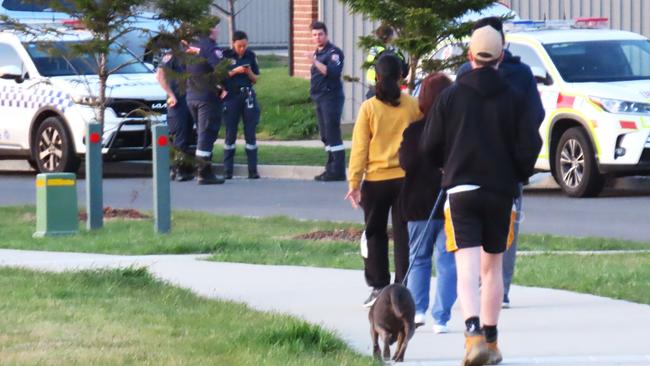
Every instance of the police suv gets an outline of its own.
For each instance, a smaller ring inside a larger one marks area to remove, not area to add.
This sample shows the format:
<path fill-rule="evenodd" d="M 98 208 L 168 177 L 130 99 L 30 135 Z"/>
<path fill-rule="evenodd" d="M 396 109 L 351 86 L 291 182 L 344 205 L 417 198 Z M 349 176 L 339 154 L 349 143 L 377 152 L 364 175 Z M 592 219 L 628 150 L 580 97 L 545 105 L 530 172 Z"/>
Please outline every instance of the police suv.
<path fill-rule="evenodd" d="M 86 122 L 96 119 L 96 99 L 99 82 L 96 72 L 96 62 L 90 55 L 69 57 L 71 48 L 77 43 L 90 41 L 91 35 L 87 31 L 74 29 L 63 29 L 60 34 L 29 35 L 15 30 L 0 30 L 0 117 L 0 159 L 26 158 L 38 172 L 76 172 L 86 148 L 84 135 Z M 149 123 L 163 121 L 166 110 L 166 95 L 157 82 L 153 71 L 127 51 L 116 47 L 108 57 L 108 68 L 113 69 L 121 65 L 126 65 L 110 76 L 107 82 L 107 105 L 102 143 L 104 160 L 118 160 L 151 158 Z"/>
<path fill-rule="evenodd" d="M 546 116 L 540 128 L 544 144 L 536 165 L 538 171 L 550 171 L 559 185 L 568 195 L 578 197 L 599 195 L 607 176 L 650 175 L 650 40 L 638 34 L 606 28 L 607 18 L 583 18 L 572 21 L 518 21 L 505 24 L 507 49 L 530 66 L 537 81 Z M 457 44 L 449 44 L 439 50 L 434 57 L 448 57 L 462 52 Z"/>

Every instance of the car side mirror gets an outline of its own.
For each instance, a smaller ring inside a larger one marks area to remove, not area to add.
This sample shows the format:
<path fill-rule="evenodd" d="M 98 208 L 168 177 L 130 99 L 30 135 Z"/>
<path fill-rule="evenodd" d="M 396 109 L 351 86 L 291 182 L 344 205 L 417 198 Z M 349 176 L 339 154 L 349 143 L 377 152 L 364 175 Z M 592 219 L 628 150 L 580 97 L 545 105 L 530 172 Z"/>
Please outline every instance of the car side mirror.
<path fill-rule="evenodd" d="M 21 83 L 23 80 L 22 72 L 20 68 L 18 66 L 14 65 L 6 65 L 0 67 L 0 78 L 2 79 L 13 80 L 17 82 L 17 83 Z"/>
<path fill-rule="evenodd" d="M 551 77 L 546 70 L 540 67 L 535 66 L 531 66 L 531 70 L 535 79 L 538 84 L 542 83 L 544 85 L 552 85 L 553 82 Z"/>

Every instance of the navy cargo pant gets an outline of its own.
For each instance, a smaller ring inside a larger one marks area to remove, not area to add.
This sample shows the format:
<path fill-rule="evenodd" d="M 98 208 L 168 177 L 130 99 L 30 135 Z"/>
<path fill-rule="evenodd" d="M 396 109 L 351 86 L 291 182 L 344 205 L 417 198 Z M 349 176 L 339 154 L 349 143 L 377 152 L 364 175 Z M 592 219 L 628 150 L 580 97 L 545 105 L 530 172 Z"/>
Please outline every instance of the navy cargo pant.
<path fill-rule="evenodd" d="M 192 100 L 187 102 L 190 113 L 197 126 L 197 141 L 196 156 L 204 159 L 208 159 L 212 156 L 213 146 L 217 138 L 220 127 L 223 107 L 221 102 L 217 99 L 213 101 L 196 101 Z"/>
<path fill-rule="evenodd" d="M 344 101 L 344 95 L 319 97 L 315 102 L 320 136 L 322 141 L 325 145 L 325 149 L 328 153 L 328 160 L 325 168 L 325 172 L 332 176 L 341 177 L 345 177 L 345 149 L 342 141 L 341 130 L 341 118 Z"/>
<path fill-rule="evenodd" d="M 195 154 L 193 146 L 196 144 L 196 137 L 193 128 L 194 123 L 185 99 L 179 99 L 174 107 L 169 107 L 167 113 L 167 122 L 170 134 L 173 138 L 172 143 L 175 148 L 181 152 L 191 155 Z"/>
<path fill-rule="evenodd" d="M 243 118 L 244 133 L 249 175 L 257 172 L 257 159 L 256 128 L 260 119 L 260 109 L 256 99 L 255 91 L 251 88 L 242 88 L 236 93 L 229 93 L 225 101 L 224 116 L 224 122 L 226 130 L 224 149 L 224 168 L 227 174 L 232 174 L 233 169 L 237 135 L 239 120 Z"/>

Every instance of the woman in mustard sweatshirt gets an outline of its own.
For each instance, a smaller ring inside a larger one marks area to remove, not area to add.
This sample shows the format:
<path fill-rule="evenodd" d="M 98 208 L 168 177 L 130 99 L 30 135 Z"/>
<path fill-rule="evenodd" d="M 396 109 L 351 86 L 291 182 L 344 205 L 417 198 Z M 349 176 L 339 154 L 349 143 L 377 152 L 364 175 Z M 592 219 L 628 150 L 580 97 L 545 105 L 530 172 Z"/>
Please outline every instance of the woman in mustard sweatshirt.
<path fill-rule="evenodd" d="M 364 212 L 365 230 L 361 240 L 361 251 L 364 258 L 365 278 L 372 291 L 364 305 L 368 307 L 372 305 L 382 288 L 390 284 L 387 225 L 389 211 L 391 211 L 394 243 L 395 282 L 402 282 L 407 271 L 409 254 L 407 225 L 401 214 L 398 200 L 405 174 L 399 163 L 398 154 L 403 132 L 410 123 L 423 117 L 416 99 L 400 91 L 401 68 L 399 59 L 391 54 L 379 58 L 376 63 L 376 96 L 367 100 L 362 104 L 354 127 L 349 169 L 349 190 L 346 196 L 354 208 L 362 207 Z"/>

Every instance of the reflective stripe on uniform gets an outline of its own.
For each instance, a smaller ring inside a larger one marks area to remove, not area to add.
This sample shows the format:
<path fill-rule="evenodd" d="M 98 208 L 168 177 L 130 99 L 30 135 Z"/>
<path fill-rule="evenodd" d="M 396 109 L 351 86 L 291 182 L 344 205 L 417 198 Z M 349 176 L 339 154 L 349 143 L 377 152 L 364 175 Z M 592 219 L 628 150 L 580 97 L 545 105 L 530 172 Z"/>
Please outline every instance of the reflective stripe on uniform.
<path fill-rule="evenodd" d="M 245 149 L 249 150 L 253 150 L 257 149 L 257 145 L 246 144 L 245 147 Z"/>
<path fill-rule="evenodd" d="M 206 151 L 198 150 L 197 148 L 195 156 L 196 155 L 198 157 L 209 157 L 213 154 L 212 153 L 211 151 Z"/>
<path fill-rule="evenodd" d="M 329 150 L 327 151 L 334 152 L 339 151 L 343 151 L 345 149 L 344 145 L 337 145 L 335 146 L 329 146 Z"/>
<path fill-rule="evenodd" d="M 229 144 L 224 144 L 224 150 L 235 150 L 236 148 L 236 144 L 228 145 Z"/>

